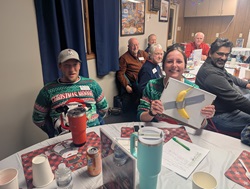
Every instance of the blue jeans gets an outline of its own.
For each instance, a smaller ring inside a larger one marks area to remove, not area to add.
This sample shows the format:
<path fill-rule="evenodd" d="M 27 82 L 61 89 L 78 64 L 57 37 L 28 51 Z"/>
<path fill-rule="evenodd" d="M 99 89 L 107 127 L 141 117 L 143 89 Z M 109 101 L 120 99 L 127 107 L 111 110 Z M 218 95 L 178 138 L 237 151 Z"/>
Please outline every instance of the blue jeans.
<path fill-rule="evenodd" d="M 222 131 L 237 132 L 241 133 L 240 132 L 247 126 L 250 125 L 250 115 L 243 112 L 239 110 L 235 110 L 235 111 L 229 113 L 225 113 L 217 115 L 215 115 L 212 119 L 217 128 Z"/>
<path fill-rule="evenodd" d="M 246 126 L 250 125 L 250 115 L 239 110 L 235 110 L 235 111 L 228 113 L 224 113 L 217 115 L 215 115 L 212 119 L 214 123 L 219 130 L 233 132 L 238 132 L 240 133 Z M 248 93 L 244 95 L 246 98 L 250 100 L 250 93 Z"/>
<path fill-rule="evenodd" d="M 217 128 L 222 131 L 236 132 L 241 133 L 241 139 L 242 143 L 244 143 L 248 145 L 250 145 L 250 115 L 239 110 L 235 110 L 235 111 L 229 113 L 225 113 L 217 115 L 215 115 L 212 119 Z M 244 96 L 250 100 L 250 94 L 248 93 L 244 95 Z"/>

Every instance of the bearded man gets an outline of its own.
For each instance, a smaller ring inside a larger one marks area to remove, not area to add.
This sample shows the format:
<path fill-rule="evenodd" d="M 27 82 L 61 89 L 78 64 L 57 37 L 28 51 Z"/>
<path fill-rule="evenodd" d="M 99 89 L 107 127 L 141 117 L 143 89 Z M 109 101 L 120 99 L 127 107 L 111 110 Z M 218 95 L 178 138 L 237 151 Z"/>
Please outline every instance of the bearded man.
<path fill-rule="evenodd" d="M 227 59 L 231 52 L 233 45 L 233 43 L 227 39 L 217 38 L 211 45 L 208 58 L 206 60 L 199 70 L 197 74 L 195 83 L 202 89 L 214 94 L 217 96 L 214 102 L 216 113 L 212 119 L 217 128 L 222 131 L 229 132 L 238 132 L 241 137 L 242 142 L 250 145 L 250 97 L 249 93 L 250 85 L 247 81 L 234 76 L 226 71 L 225 66 Z M 244 96 L 238 88 L 243 88 L 247 89 L 248 93 Z"/>

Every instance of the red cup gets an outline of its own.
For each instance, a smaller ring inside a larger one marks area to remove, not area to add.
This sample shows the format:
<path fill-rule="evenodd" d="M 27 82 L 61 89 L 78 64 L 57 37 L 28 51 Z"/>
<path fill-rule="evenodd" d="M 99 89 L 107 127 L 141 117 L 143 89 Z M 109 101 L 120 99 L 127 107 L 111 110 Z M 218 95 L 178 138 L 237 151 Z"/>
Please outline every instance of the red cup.
<path fill-rule="evenodd" d="M 73 142 L 75 146 L 83 146 L 86 142 L 86 134 L 87 122 L 86 111 L 83 107 L 80 107 L 73 109 L 68 112 L 69 129 L 71 131 L 72 135 Z"/>
<path fill-rule="evenodd" d="M 240 67 L 236 67 L 235 69 L 234 67 L 234 75 L 235 77 L 239 77 L 240 69 Z"/>

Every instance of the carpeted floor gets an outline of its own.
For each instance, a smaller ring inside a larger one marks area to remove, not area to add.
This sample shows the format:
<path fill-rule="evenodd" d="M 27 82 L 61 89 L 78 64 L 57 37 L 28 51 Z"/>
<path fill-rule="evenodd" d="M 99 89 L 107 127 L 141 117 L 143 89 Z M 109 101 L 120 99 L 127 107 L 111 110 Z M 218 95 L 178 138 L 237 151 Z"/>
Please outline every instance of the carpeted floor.
<path fill-rule="evenodd" d="M 136 118 L 136 111 L 131 111 L 127 112 L 123 113 L 123 112 L 118 115 L 116 115 L 108 114 L 104 119 L 105 124 L 115 123 L 128 122 L 137 121 Z"/>

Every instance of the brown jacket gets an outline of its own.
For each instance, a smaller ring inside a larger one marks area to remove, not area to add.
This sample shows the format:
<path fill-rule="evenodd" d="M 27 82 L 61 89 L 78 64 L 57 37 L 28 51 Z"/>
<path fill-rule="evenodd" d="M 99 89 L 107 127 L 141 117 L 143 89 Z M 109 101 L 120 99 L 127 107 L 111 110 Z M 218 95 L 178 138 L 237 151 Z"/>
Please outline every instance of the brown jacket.
<path fill-rule="evenodd" d="M 119 59 L 119 69 L 117 72 L 117 78 L 123 87 L 126 87 L 129 83 L 130 80 L 130 82 L 134 82 L 137 80 L 138 74 L 142 66 L 146 61 L 148 58 L 148 53 L 142 50 L 140 50 L 138 51 L 138 55 L 139 56 L 135 57 L 128 51 L 122 55 Z M 129 80 L 128 82 L 127 77 Z"/>

